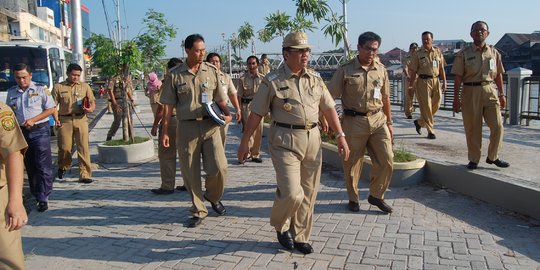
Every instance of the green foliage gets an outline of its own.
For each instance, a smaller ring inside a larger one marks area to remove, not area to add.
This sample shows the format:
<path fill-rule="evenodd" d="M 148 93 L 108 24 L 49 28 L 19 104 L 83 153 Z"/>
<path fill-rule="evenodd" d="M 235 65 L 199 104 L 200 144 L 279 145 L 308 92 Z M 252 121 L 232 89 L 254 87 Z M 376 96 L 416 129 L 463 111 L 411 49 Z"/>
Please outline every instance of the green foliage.
<path fill-rule="evenodd" d="M 91 52 L 92 60 L 93 64 L 101 68 L 101 72 L 100 75 L 109 77 L 113 76 L 118 73 L 119 68 L 117 63 L 119 63 L 120 52 L 115 46 L 114 42 L 110 39 L 100 34 L 92 34 L 85 42 L 85 47 L 89 48 Z"/>
<path fill-rule="evenodd" d="M 327 23 L 322 29 L 325 36 L 330 36 L 333 43 L 338 47 L 341 41 L 345 40 L 345 46 L 348 53 L 350 50 L 348 43 L 348 40 L 344 39 L 346 38 L 345 33 L 347 32 L 347 28 L 343 21 L 344 17 L 340 16 L 333 12 L 329 18 L 324 18 Z"/>
<path fill-rule="evenodd" d="M 403 147 L 396 149 L 393 150 L 394 154 L 393 162 L 408 162 L 416 160 L 417 158 L 416 156 L 407 150 Z"/>
<path fill-rule="evenodd" d="M 142 143 L 147 141 L 150 139 L 147 137 L 141 137 L 135 136 L 133 139 L 133 140 L 126 141 L 122 140 L 124 139 L 107 141 L 103 144 L 106 146 L 113 146 L 128 145 Z"/>
<path fill-rule="evenodd" d="M 236 44 L 240 49 L 244 49 L 248 46 L 249 42 L 254 36 L 253 26 L 247 22 L 245 22 L 238 30 L 238 35 Z"/>
<path fill-rule="evenodd" d="M 156 68 L 160 67 L 160 59 L 164 57 L 165 55 L 166 42 L 171 40 L 176 36 L 177 30 L 172 24 L 168 25 L 166 20 L 164 14 L 151 9 L 146 12 L 143 22 L 145 25 L 146 32 L 136 37 L 135 41 L 143 56 L 144 56 L 145 68 L 146 73 L 156 70 Z"/>
<path fill-rule="evenodd" d="M 297 13 L 290 26 L 290 30 L 291 32 L 295 31 L 297 32 L 299 31 L 304 32 L 308 31 L 313 32 L 314 28 L 315 30 L 316 28 L 313 22 L 313 21 L 308 20 L 303 16 Z"/>
<path fill-rule="evenodd" d="M 270 41 L 271 40 L 278 36 L 284 37 L 286 33 L 290 30 L 290 16 L 285 13 L 278 10 L 274 13 L 270 14 L 269 16 L 265 17 L 266 22 L 267 22 L 264 28 L 264 32 L 265 36 L 266 40 Z"/>
<path fill-rule="evenodd" d="M 320 22 L 321 20 L 325 18 L 328 13 L 331 12 L 331 8 L 328 5 L 325 0 L 292 0 L 296 2 L 297 12 L 296 16 L 303 17 L 307 15 L 311 15 L 316 22 Z"/>

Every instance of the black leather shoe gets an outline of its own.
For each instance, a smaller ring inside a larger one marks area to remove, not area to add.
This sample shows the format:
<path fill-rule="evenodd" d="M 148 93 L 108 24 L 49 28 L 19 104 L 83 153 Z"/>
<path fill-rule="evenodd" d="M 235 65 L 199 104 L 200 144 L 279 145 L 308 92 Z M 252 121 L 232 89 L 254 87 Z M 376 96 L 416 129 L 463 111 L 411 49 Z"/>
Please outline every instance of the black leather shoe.
<path fill-rule="evenodd" d="M 308 243 L 304 243 L 294 242 L 294 247 L 299 251 L 304 254 L 309 254 L 314 252 L 314 250 L 310 244 Z"/>
<path fill-rule="evenodd" d="M 202 222 L 204 218 L 198 217 L 191 217 L 188 221 L 188 222 L 187 226 L 191 228 L 194 228 L 200 225 Z"/>
<path fill-rule="evenodd" d="M 497 166 L 498 167 L 505 168 L 510 166 L 510 164 L 509 163 L 499 159 L 497 159 L 493 161 L 492 161 L 488 158 L 486 158 L 486 163 L 489 164 L 493 164 Z"/>
<path fill-rule="evenodd" d="M 179 186 L 175 186 L 177 187 L 175 189 L 179 191 L 187 191 L 187 188 L 183 185 Z"/>
<path fill-rule="evenodd" d="M 289 231 L 286 231 L 282 233 L 278 232 L 277 233 L 278 242 L 286 249 L 288 250 L 292 250 L 294 248 L 294 244 L 292 236 Z"/>
<path fill-rule="evenodd" d="M 58 169 L 57 176 L 58 179 L 63 179 L 64 173 L 65 175 L 65 170 L 61 169 Z"/>
<path fill-rule="evenodd" d="M 211 202 L 206 196 L 206 194 L 205 193 L 204 197 L 206 200 L 210 202 L 212 207 L 214 211 L 220 215 L 224 215 L 226 212 L 226 210 L 223 204 L 219 201 L 216 203 Z"/>
<path fill-rule="evenodd" d="M 151 189 L 151 192 L 158 195 L 164 195 L 173 194 L 174 192 L 174 190 L 168 190 L 160 188 L 158 189 Z"/>
<path fill-rule="evenodd" d="M 83 178 L 85 179 L 80 179 L 79 182 L 81 183 L 88 184 L 93 182 L 93 180 L 88 178 Z"/>
<path fill-rule="evenodd" d="M 48 202 L 39 202 L 37 208 L 37 209 L 39 212 L 43 212 L 47 210 L 48 210 Z"/>
<path fill-rule="evenodd" d="M 436 135 L 432 133 L 429 133 L 427 137 L 429 139 L 436 139 Z"/>
<path fill-rule="evenodd" d="M 418 120 L 414 120 L 414 123 L 416 131 L 420 136 L 421 134 L 421 127 L 418 123 Z"/>
<path fill-rule="evenodd" d="M 405 119 L 412 119 L 412 116 L 410 115 L 405 117 L 407 118 Z"/>
<path fill-rule="evenodd" d="M 370 195 L 368 198 L 368 202 L 373 205 L 377 206 L 381 211 L 388 213 L 392 213 L 393 211 L 393 210 L 389 205 L 385 203 L 383 199 L 379 199 L 374 197 Z"/>
<path fill-rule="evenodd" d="M 474 162 L 470 161 L 466 166 L 467 169 L 472 170 L 476 169 L 478 168 L 478 164 Z"/>
<path fill-rule="evenodd" d="M 360 208 L 359 210 L 359 205 L 358 203 L 353 201 L 349 201 L 348 205 L 347 206 L 348 210 L 349 210 L 353 212 L 359 212 Z"/>
<path fill-rule="evenodd" d="M 257 163 L 261 163 L 264 161 L 262 159 L 257 157 L 254 157 L 250 160 L 253 162 Z"/>

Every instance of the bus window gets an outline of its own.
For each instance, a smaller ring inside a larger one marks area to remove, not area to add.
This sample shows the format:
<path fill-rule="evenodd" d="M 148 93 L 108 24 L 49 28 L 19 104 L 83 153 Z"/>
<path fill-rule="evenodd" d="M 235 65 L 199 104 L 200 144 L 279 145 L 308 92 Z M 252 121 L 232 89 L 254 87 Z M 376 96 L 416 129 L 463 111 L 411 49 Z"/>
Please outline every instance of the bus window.
<path fill-rule="evenodd" d="M 5 46 L 0 46 L 0 91 L 5 91 L 10 87 L 16 85 L 13 70 L 14 66 L 19 63 L 24 63 L 28 65 L 33 72 L 33 81 L 49 86 L 50 80 L 48 73 L 47 56 L 46 49 L 42 48 L 15 46 L 11 47 Z"/>
<path fill-rule="evenodd" d="M 63 74 L 62 70 L 63 70 L 62 66 L 62 62 L 60 56 L 60 52 L 58 48 L 52 48 L 49 50 L 50 54 L 49 56 L 50 58 L 51 74 L 53 83 L 59 83 L 62 79 Z"/>

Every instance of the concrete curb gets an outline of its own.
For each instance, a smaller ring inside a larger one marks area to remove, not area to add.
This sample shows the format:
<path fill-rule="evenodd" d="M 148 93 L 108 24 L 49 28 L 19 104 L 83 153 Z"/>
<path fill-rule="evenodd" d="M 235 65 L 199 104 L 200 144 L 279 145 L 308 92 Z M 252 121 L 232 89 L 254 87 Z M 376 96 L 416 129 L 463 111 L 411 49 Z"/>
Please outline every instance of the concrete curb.
<path fill-rule="evenodd" d="M 108 146 L 103 143 L 97 145 L 98 150 L 98 154 L 100 162 L 105 164 L 120 163 L 130 163 L 137 162 L 151 158 L 155 156 L 154 148 L 154 144 L 151 138 L 145 142 L 127 145 L 122 145 Z"/>

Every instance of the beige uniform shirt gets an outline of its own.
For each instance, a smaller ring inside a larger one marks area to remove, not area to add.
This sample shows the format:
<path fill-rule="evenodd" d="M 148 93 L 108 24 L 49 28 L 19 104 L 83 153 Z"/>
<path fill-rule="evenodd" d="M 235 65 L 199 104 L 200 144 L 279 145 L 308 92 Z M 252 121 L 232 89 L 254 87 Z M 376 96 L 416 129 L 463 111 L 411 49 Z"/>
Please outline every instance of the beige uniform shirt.
<path fill-rule="evenodd" d="M 237 95 L 237 91 L 238 92 L 230 76 L 227 74 L 220 71 L 219 72 L 219 82 L 220 82 L 224 92 L 227 97 L 230 95 Z"/>
<path fill-rule="evenodd" d="M 193 73 L 189 68 L 186 63 L 184 63 L 171 69 L 167 75 L 161 89 L 160 104 L 176 105 L 177 117 L 178 120 L 189 120 L 199 118 L 208 115 L 202 104 L 213 101 L 218 102 L 228 99 L 219 80 L 219 72 L 214 65 L 202 62 L 197 73 Z"/>
<path fill-rule="evenodd" d="M 258 72 L 255 76 L 252 76 L 250 72 L 245 72 L 239 81 L 238 92 L 238 96 L 242 98 L 253 98 L 259 87 L 264 77 L 265 76 Z"/>
<path fill-rule="evenodd" d="M 0 169 L 0 187 L 7 186 L 6 163 L 7 157 L 12 153 L 19 151 L 25 151 L 28 146 L 18 124 L 13 111 L 4 102 L 0 102 Z"/>
<path fill-rule="evenodd" d="M 52 93 L 53 98 L 59 106 L 58 114 L 61 115 L 80 114 L 84 113 L 82 106 L 83 98 L 88 97 L 90 101 L 96 101 L 92 90 L 87 83 L 76 82 L 72 87 L 67 81 L 54 85 Z"/>
<path fill-rule="evenodd" d="M 318 73 L 310 69 L 305 69 L 303 73 L 300 77 L 293 75 L 287 65 L 284 65 L 267 75 L 263 80 L 255 97 L 251 104 L 251 111 L 257 114 L 263 116 L 270 112 L 273 120 L 278 122 L 295 125 L 304 125 L 318 122 L 319 114 L 320 110 L 326 110 L 334 107 L 335 103 L 330 94 L 323 80 Z M 285 102 L 291 105 L 291 110 L 286 110 L 284 106 Z"/>
<path fill-rule="evenodd" d="M 267 74 L 271 71 L 271 67 L 269 62 L 266 58 L 266 60 L 262 62 L 261 63 L 258 68 L 258 72 L 262 74 L 263 76 Z"/>
<path fill-rule="evenodd" d="M 464 48 L 459 52 L 456 55 L 452 69 L 453 74 L 462 76 L 463 83 L 481 82 L 488 81 L 494 81 L 498 73 L 504 73 L 504 68 L 502 64 L 500 53 L 492 46 L 485 46 L 481 49 L 478 48 L 473 44 Z"/>
<path fill-rule="evenodd" d="M 116 100 L 124 98 L 122 97 L 121 80 L 119 76 L 114 76 L 109 82 L 107 89 L 112 90 Z M 125 88 L 127 92 L 132 93 L 133 89 L 132 85 L 130 81 L 125 82 Z"/>
<path fill-rule="evenodd" d="M 444 58 L 441 52 L 437 47 L 432 47 L 431 51 L 426 49 L 422 46 L 416 53 L 412 55 L 412 59 L 409 66 L 410 71 L 415 71 L 417 75 L 426 75 L 436 77 L 438 77 L 439 73 L 439 68 L 440 66 L 444 67 L 445 65 Z"/>
<path fill-rule="evenodd" d="M 361 65 L 357 57 L 339 67 L 334 74 L 329 84 L 329 88 L 331 93 L 334 98 L 341 98 L 343 107 L 345 109 L 366 113 L 375 111 L 381 109 L 383 105 L 382 98 L 390 95 L 389 89 L 390 85 L 387 72 L 385 66 L 376 60 L 370 68 L 366 70 Z"/>

